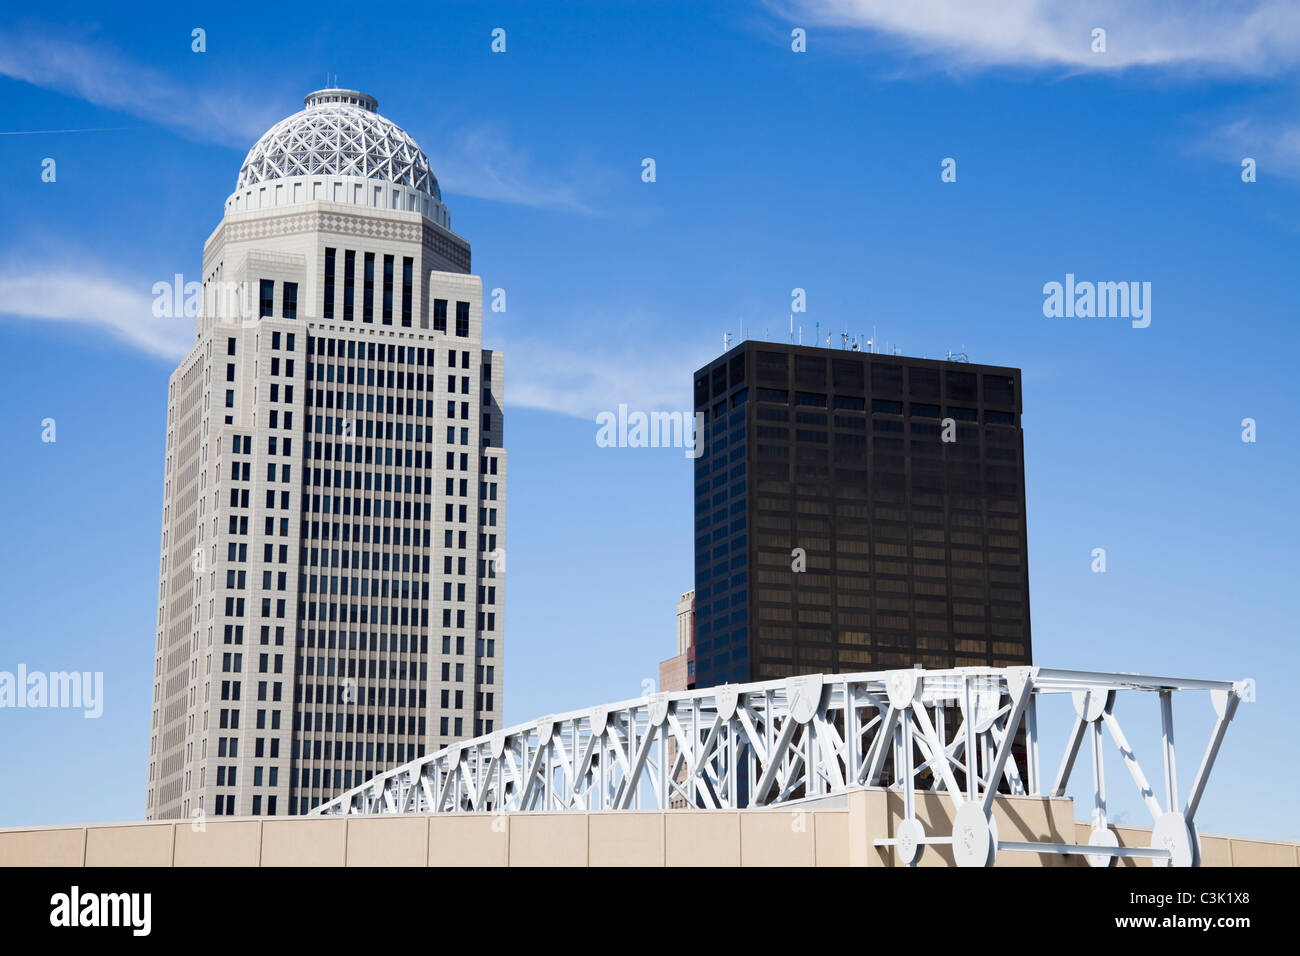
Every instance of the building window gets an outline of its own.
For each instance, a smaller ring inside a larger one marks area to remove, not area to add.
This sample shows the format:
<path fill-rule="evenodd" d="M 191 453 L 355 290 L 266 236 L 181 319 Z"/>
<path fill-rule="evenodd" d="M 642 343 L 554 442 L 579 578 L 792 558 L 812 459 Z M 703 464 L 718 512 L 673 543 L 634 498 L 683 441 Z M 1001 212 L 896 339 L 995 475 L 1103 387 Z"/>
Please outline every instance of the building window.
<path fill-rule="evenodd" d="M 283 317 L 287 319 L 296 319 L 297 301 L 297 283 L 283 282 L 282 301 L 282 309 Z"/>
<path fill-rule="evenodd" d="M 435 331 L 447 332 L 447 308 L 448 302 L 444 299 L 435 299 L 433 304 L 434 306 L 434 312 L 433 327 Z"/>
<path fill-rule="evenodd" d="M 366 253 L 364 257 L 363 300 L 363 321 L 368 323 L 373 321 L 374 287 L 374 253 Z"/>
<path fill-rule="evenodd" d="M 324 319 L 331 321 L 334 317 L 334 304 L 335 264 L 336 250 L 332 248 L 325 248 L 324 298 L 322 315 Z"/>
<path fill-rule="evenodd" d="M 403 261 L 402 286 L 402 302 L 401 325 L 409 328 L 412 324 L 413 273 L 413 258 L 404 256 Z"/>
<path fill-rule="evenodd" d="M 273 306 L 274 284 L 272 280 L 260 279 L 259 310 L 259 317 L 265 317 L 273 314 Z"/>
<path fill-rule="evenodd" d="M 469 337 L 469 302 L 456 302 L 456 327 L 455 334 L 459 337 Z"/>
<path fill-rule="evenodd" d="M 345 268 L 343 302 L 343 320 L 352 322 L 354 315 L 353 307 L 354 293 L 355 267 L 355 252 L 348 249 L 345 253 Z"/>
<path fill-rule="evenodd" d="M 382 320 L 383 324 L 392 324 L 393 303 L 394 265 L 394 255 L 385 255 L 383 262 L 383 287 Z"/>

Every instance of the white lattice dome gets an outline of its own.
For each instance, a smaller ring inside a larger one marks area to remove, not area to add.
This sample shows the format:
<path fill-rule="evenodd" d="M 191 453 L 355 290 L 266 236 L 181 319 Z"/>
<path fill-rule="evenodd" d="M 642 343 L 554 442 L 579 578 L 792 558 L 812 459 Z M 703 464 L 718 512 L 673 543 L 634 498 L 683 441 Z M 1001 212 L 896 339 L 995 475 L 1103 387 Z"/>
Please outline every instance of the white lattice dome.
<path fill-rule="evenodd" d="M 378 102 L 369 95 L 351 90 L 324 88 L 305 97 L 305 109 L 282 120 L 266 132 L 249 151 L 240 170 L 236 191 L 256 184 L 299 177 L 322 176 L 358 177 L 405 186 L 440 201 L 440 190 L 426 155 L 403 129 L 376 112 Z"/>

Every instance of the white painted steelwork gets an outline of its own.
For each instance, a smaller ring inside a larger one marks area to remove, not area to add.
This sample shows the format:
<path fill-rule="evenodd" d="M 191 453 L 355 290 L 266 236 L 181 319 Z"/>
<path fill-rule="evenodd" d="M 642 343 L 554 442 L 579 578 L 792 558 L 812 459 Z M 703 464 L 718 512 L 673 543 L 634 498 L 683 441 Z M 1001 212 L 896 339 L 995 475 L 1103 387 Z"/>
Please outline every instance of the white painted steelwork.
<path fill-rule="evenodd" d="M 369 814 L 619 810 L 669 806 L 675 800 L 689 808 L 731 809 L 770 806 L 840 794 L 862 787 L 887 787 L 903 793 L 904 817 L 893 839 L 877 839 L 876 845 L 895 845 L 901 861 L 914 865 L 927 844 L 951 844 L 958 865 L 987 866 L 1004 850 L 1085 855 L 1093 865 L 1112 865 L 1118 857 L 1146 857 L 1161 865 L 1199 865 L 1199 842 L 1193 821 L 1226 731 L 1241 701 L 1254 699 L 1254 684 L 1011 666 L 800 676 L 773 681 L 660 694 L 541 719 L 448 747 L 385 773 L 314 809 L 312 814 Z M 1088 845 L 999 841 L 992 811 L 996 795 L 1063 796 L 1085 736 L 1092 739 L 1094 830 Z M 1108 733 L 1152 818 L 1151 848 L 1121 848 L 1107 821 L 1102 753 Z M 1180 804 L 1175 758 L 1173 692 L 1205 692 L 1217 718 L 1185 801 Z M 1157 798 L 1116 716 L 1117 700 L 1146 693 L 1156 697 L 1160 705 L 1163 802 Z M 1045 787 L 1037 706 L 1044 695 L 1071 695 L 1075 717 L 1054 776 Z M 954 826 L 949 833 L 926 833 L 914 811 L 918 789 L 945 793 L 954 806 Z"/>
<path fill-rule="evenodd" d="M 377 103 L 372 96 L 352 90 L 331 89 L 316 91 L 305 98 L 305 108 L 272 126 L 251 148 L 241 168 L 235 192 L 254 185 L 299 177 L 330 176 L 355 177 L 406 186 L 440 200 L 440 190 L 427 156 L 403 129 L 376 112 Z"/>

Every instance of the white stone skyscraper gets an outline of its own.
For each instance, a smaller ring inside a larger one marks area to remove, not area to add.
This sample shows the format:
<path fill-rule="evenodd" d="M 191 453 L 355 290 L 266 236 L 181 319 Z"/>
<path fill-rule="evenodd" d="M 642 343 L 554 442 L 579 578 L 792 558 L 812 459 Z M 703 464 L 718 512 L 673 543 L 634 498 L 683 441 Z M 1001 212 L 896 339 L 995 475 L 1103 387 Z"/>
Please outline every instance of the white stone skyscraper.
<path fill-rule="evenodd" d="M 203 297 L 194 346 L 169 381 L 155 664 L 146 812 L 149 819 L 212 815 L 296 815 L 376 774 L 456 740 L 500 728 L 502 701 L 506 455 L 502 447 L 502 355 L 482 349 L 482 281 L 470 272 L 470 244 L 454 233 L 427 157 L 404 131 L 376 112 L 376 100 L 355 90 L 327 89 L 308 95 L 305 109 L 276 124 L 250 150 L 203 256 Z"/>

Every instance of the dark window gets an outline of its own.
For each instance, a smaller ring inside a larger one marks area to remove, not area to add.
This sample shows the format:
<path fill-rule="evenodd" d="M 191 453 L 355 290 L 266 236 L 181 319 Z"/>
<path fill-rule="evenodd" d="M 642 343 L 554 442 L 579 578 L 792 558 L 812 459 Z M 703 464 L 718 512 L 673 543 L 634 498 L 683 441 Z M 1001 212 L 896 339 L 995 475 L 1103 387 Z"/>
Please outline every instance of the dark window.
<path fill-rule="evenodd" d="M 963 372 L 947 371 L 947 399 L 951 401 L 976 401 L 976 374 L 969 372 Z"/>
<path fill-rule="evenodd" d="M 785 384 L 788 380 L 788 365 L 786 353 L 777 352 L 759 351 L 756 354 L 756 376 L 760 383 L 779 384 Z"/>
<path fill-rule="evenodd" d="M 345 254 L 345 266 L 343 308 L 343 320 L 352 322 L 354 315 L 355 255 L 355 251 L 347 250 Z"/>
<path fill-rule="evenodd" d="M 758 401 L 763 402 L 769 402 L 788 403 L 789 394 L 787 390 L 766 388 L 758 388 Z"/>
<path fill-rule="evenodd" d="M 455 334 L 459 337 L 469 337 L 469 303 L 458 301 L 456 304 L 456 325 Z"/>
<path fill-rule="evenodd" d="M 330 320 L 334 319 L 334 295 L 336 250 L 332 248 L 326 248 L 325 253 L 324 297 L 322 314 L 324 319 Z"/>
<path fill-rule="evenodd" d="M 373 321 L 374 289 L 374 275 L 375 255 L 371 253 L 364 253 L 363 295 L 363 321 L 368 323 Z"/>
<path fill-rule="evenodd" d="M 1011 406 L 1015 405 L 1014 379 L 1007 376 L 987 374 L 983 376 L 984 398 L 985 403 L 1002 406 Z"/>
<path fill-rule="evenodd" d="M 898 394 L 902 392 L 902 371 L 901 366 L 877 362 L 872 364 L 871 383 L 872 391 L 877 393 Z"/>
<path fill-rule="evenodd" d="M 231 337 L 227 341 L 227 355 L 236 355 L 236 338 Z"/>
<path fill-rule="evenodd" d="M 732 396 L 731 401 L 731 407 L 734 408 L 741 406 L 747 403 L 748 399 L 748 389 L 742 389 Z"/>
<path fill-rule="evenodd" d="M 865 383 L 865 374 L 864 363 L 860 361 L 833 359 L 832 366 L 834 387 L 838 390 L 842 389 L 856 391 L 863 391 Z"/>
<path fill-rule="evenodd" d="M 733 388 L 745 380 L 745 356 L 743 353 L 734 357 L 730 363 L 730 384 Z"/>
<path fill-rule="evenodd" d="M 910 415 L 914 417 L 932 418 L 939 419 L 939 405 L 918 403 L 912 402 L 909 407 Z"/>
<path fill-rule="evenodd" d="M 799 405 L 824 407 L 827 405 L 827 396 L 823 393 L 796 392 L 796 404 Z"/>
<path fill-rule="evenodd" d="M 695 405 L 698 407 L 707 405 L 709 398 L 709 378 L 705 375 L 695 379 Z"/>
<path fill-rule="evenodd" d="M 902 403 L 898 401 L 887 400 L 883 399 L 873 399 L 872 404 L 872 411 L 881 413 L 898 414 L 902 414 Z"/>
<path fill-rule="evenodd" d="M 826 362 L 821 356 L 813 356 L 795 355 L 795 385 L 822 387 L 826 386 Z"/>
<path fill-rule="evenodd" d="M 271 316 L 273 312 L 274 283 L 272 280 L 260 279 L 259 312 L 259 317 Z"/>
<path fill-rule="evenodd" d="M 834 408 L 841 409 L 865 411 L 865 399 L 861 397 L 848 396 L 842 395 L 836 395 L 834 401 Z"/>
<path fill-rule="evenodd" d="M 978 421 L 978 416 L 977 410 L 973 408 L 955 407 L 947 407 L 948 416 L 959 421 Z"/>
<path fill-rule="evenodd" d="M 1015 425 L 1015 417 L 1013 413 L 1009 412 L 986 409 L 984 416 L 985 424 L 1011 425 Z"/>
<path fill-rule="evenodd" d="M 711 375 L 711 392 L 714 397 L 724 394 L 727 389 L 727 368 L 725 364 L 720 364 L 713 369 Z"/>
<path fill-rule="evenodd" d="M 283 317 L 287 319 L 296 319 L 297 301 L 297 294 L 298 288 L 297 283 L 289 282 L 285 282 L 283 285 L 282 295 Z"/>
<path fill-rule="evenodd" d="M 940 399 L 940 387 L 939 372 L 937 368 L 910 367 L 908 371 L 911 397 L 936 399 Z"/>
<path fill-rule="evenodd" d="M 443 299 L 435 299 L 433 303 L 433 327 L 435 331 L 447 332 L 447 300 Z"/>
<path fill-rule="evenodd" d="M 409 328 L 412 324 L 413 273 L 413 258 L 404 256 L 403 261 L 402 288 L 402 302 L 401 325 Z"/>
<path fill-rule="evenodd" d="M 383 324 L 392 324 L 394 280 L 394 255 L 385 255 L 383 261 L 382 320 Z"/>

